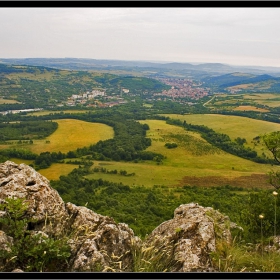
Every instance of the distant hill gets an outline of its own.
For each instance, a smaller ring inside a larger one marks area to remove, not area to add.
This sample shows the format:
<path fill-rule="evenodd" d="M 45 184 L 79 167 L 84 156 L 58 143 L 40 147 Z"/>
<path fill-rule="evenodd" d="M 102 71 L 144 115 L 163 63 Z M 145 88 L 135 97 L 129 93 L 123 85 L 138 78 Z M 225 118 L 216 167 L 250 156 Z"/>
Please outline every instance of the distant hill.
<path fill-rule="evenodd" d="M 4 100 L 13 100 L 18 102 L 11 104 L 0 104 L 0 111 L 51 107 L 65 101 L 72 96 L 96 90 L 106 91 L 107 96 L 114 95 L 122 92 L 125 88 L 130 94 L 139 95 L 145 92 L 151 93 L 169 89 L 170 86 L 152 78 L 142 77 L 138 77 L 131 75 L 117 75 L 92 71 L 65 70 L 44 66 L 5 64 L 0 64 L 0 95 Z"/>
<path fill-rule="evenodd" d="M 280 92 L 280 77 L 274 77 L 270 75 L 266 74 L 258 75 L 242 73 L 236 72 L 238 73 L 233 73 L 217 76 L 209 76 L 202 79 L 203 83 L 207 86 L 220 91 L 228 90 L 233 87 L 237 90 L 246 90 L 246 92 L 253 90 L 263 92 L 263 91 L 270 92 Z"/>

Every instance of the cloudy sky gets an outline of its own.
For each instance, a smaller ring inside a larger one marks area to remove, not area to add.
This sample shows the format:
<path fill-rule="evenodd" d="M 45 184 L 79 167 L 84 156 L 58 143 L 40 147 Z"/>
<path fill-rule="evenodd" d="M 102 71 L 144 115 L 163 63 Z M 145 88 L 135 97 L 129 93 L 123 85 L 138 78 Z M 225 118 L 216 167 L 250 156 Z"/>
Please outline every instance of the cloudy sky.
<path fill-rule="evenodd" d="M 208 62 L 241 65 L 273 66 L 280 67 L 280 8 L 160 8 L 6 8 L 0 7 L 0 58 L 34 58 L 38 57 L 55 58 L 69 57 L 82 58 L 124 60 L 131 60 L 198 63 Z"/>

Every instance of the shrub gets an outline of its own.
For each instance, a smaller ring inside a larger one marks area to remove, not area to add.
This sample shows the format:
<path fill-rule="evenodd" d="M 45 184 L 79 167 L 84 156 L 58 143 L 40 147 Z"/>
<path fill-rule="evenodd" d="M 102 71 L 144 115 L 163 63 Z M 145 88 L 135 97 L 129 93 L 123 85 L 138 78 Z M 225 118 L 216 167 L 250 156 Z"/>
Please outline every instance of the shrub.
<path fill-rule="evenodd" d="M 7 198 L 0 206 L 0 210 L 5 211 L 5 214 L 0 219 L 0 229 L 4 230 L 7 235 L 13 238 L 13 241 L 9 244 L 7 244 L 8 248 L 5 250 L 4 248 L 0 249 L 0 254 L 1 264 L 0 271 L 11 271 L 17 268 L 19 268 L 26 272 L 63 271 L 67 266 L 67 260 L 70 256 L 70 247 L 67 243 L 67 239 L 64 235 L 60 238 L 50 238 L 42 232 L 36 232 L 28 229 L 28 224 L 37 222 L 26 216 L 26 211 L 28 208 L 28 203 L 24 199 L 16 198 Z"/>

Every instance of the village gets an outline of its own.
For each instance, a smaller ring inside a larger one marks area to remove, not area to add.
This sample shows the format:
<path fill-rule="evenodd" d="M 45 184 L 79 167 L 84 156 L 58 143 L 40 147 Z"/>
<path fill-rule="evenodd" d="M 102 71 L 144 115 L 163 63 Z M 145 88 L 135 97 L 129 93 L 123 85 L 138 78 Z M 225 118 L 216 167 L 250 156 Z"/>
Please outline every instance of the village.
<path fill-rule="evenodd" d="M 190 79 L 167 78 L 160 78 L 158 80 L 166 84 L 171 86 L 171 89 L 162 91 L 161 93 L 155 94 L 153 95 L 156 96 L 164 96 L 172 98 L 172 100 L 179 99 L 190 98 L 188 99 L 198 100 L 203 97 L 209 95 L 210 91 L 210 89 L 201 87 L 201 84 L 197 83 Z"/>
<path fill-rule="evenodd" d="M 89 107 L 110 107 L 118 105 L 127 103 L 127 101 L 122 98 L 118 95 L 112 96 L 107 96 L 104 90 L 98 90 L 94 89 L 96 90 L 88 91 L 85 93 L 75 95 L 74 93 L 71 97 L 69 97 L 65 105 L 70 106 L 75 106 L 79 104 Z M 129 91 L 130 90 L 124 89 L 123 88 L 123 92 L 128 93 Z M 60 104 L 61 107 L 64 104 Z M 106 100 L 106 102 L 103 101 Z M 102 99 L 99 98 L 101 97 Z"/>

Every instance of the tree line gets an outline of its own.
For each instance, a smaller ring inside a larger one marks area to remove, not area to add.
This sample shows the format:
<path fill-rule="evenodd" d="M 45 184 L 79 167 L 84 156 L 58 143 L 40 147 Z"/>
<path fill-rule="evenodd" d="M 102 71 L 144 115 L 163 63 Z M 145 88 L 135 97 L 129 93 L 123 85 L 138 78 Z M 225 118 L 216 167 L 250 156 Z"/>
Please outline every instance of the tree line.
<path fill-rule="evenodd" d="M 58 123 L 51 121 L 42 121 L 38 120 L 38 121 L 34 120 L 36 121 L 23 121 L 15 123 L 0 123 L 0 128 L 1 132 L 0 137 L 0 141 L 15 140 L 21 140 L 40 139 L 44 138 L 48 136 L 54 132 L 58 127 Z"/>

